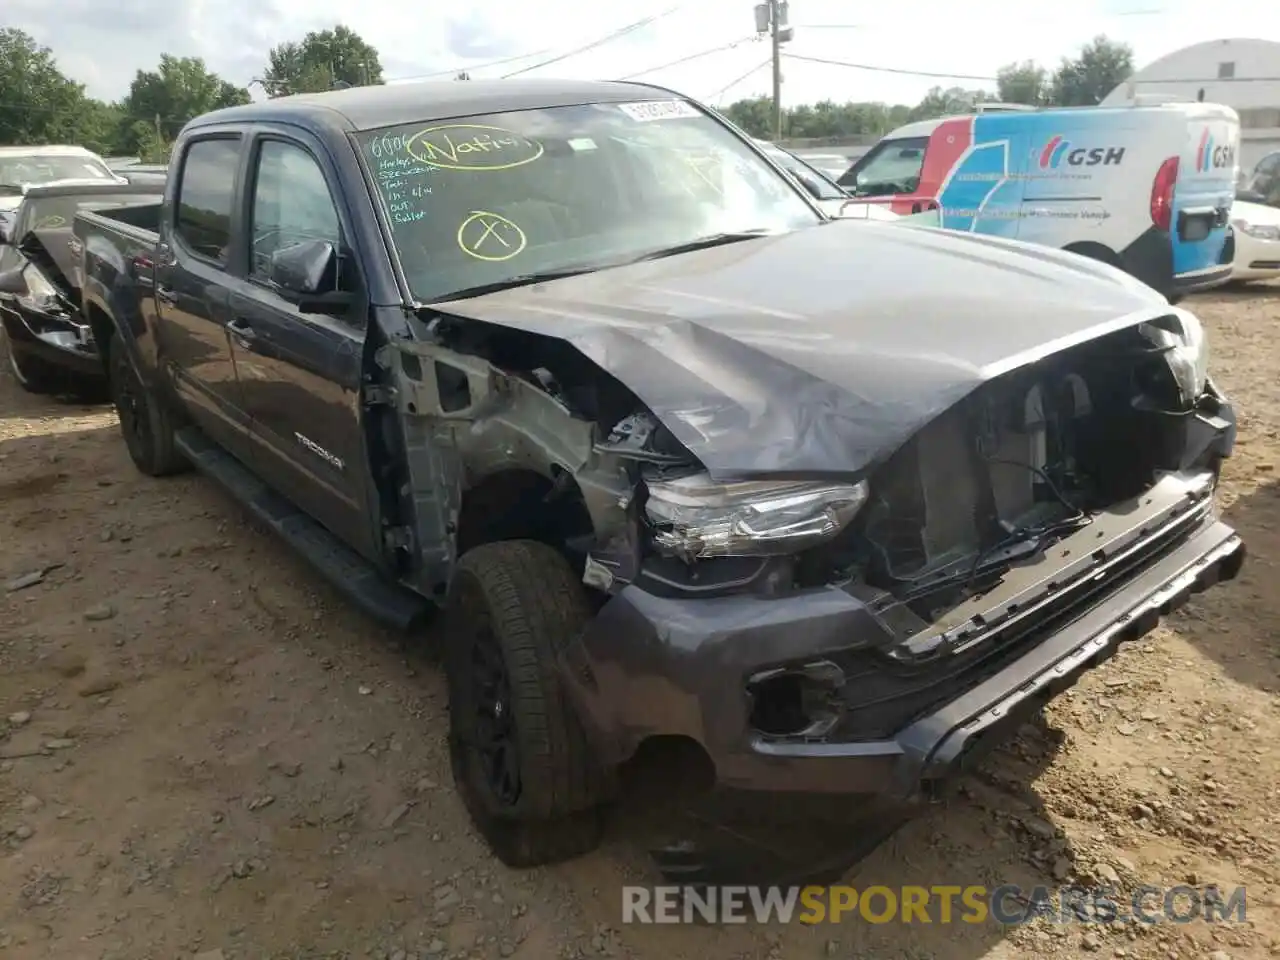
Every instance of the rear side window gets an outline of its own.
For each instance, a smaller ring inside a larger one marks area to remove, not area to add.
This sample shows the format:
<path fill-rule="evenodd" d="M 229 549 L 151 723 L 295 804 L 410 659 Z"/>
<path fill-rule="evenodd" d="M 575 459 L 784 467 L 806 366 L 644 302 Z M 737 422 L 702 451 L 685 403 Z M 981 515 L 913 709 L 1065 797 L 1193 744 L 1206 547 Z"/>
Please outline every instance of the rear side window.
<path fill-rule="evenodd" d="M 242 144 L 239 137 L 222 137 L 194 141 L 188 145 L 182 167 L 177 202 L 175 234 L 192 253 L 225 265 L 231 238 L 231 218 L 234 200 L 235 178 Z"/>

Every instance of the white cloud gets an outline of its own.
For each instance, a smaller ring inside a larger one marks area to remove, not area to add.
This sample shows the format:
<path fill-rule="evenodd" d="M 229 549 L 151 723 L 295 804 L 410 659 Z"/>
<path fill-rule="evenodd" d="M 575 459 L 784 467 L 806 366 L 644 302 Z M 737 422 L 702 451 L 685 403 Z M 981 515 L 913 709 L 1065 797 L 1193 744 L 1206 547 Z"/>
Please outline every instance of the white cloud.
<path fill-rule="evenodd" d="M 437 5 L 414 6 L 391 0 L 191 0 L 121 0 L 105 6 L 93 0 L 7 0 L 5 21 L 28 31 L 52 48 L 62 68 L 100 97 L 120 98 L 137 68 L 152 68 L 161 52 L 200 56 L 227 79 L 244 85 L 261 71 L 269 46 L 341 21 L 379 49 L 387 76 L 393 79 L 467 67 L 476 77 L 498 76 L 534 62 L 538 58 L 477 70 L 484 61 L 538 51 L 563 52 L 674 5 L 678 0 L 638 0 L 630 5 L 591 4 L 576 0 L 545 0 L 537 4 L 502 0 L 474 0 L 459 13 Z M 1012 0 L 914 0 L 896 5 L 854 6 L 843 0 L 792 0 L 790 10 L 797 37 L 785 50 L 793 54 L 911 70 L 992 76 L 1001 64 L 1031 58 L 1051 67 L 1100 32 L 1133 45 L 1139 65 L 1210 36 L 1263 37 L 1280 37 L 1280 6 L 1252 0 L 1216 0 L 1210 19 L 1201 0 L 1078 0 L 1073 4 L 1029 4 Z M 752 35 L 752 4 L 743 0 L 694 0 L 643 30 L 531 73 L 538 76 L 617 78 Z M 784 104 L 824 99 L 916 103 L 933 84 L 994 87 L 976 80 L 915 77 L 784 60 Z M 723 101 L 769 93 L 768 43 L 754 41 L 641 77 L 699 97 Z M 817 29 L 805 25 L 855 25 L 856 29 Z"/>

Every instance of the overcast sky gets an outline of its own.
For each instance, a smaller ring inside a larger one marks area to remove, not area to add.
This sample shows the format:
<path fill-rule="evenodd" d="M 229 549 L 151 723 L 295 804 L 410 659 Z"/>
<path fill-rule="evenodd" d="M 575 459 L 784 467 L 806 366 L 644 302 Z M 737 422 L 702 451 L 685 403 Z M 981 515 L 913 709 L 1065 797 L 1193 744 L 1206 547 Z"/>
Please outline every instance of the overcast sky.
<path fill-rule="evenodd" d="M 199 57 L 225 78 L 243 86 L 262 73 L 269 47 L 342 22 L 378 48 L 388 81 L 469 67 L 475 77 L 499 76 L 589 42 L 645 16 L 679 8 L 642 29 L 590 51 L 529 73 L 533 76 L 620 78 L 741 39 L 738 46 L 641 77 L 717 103 L 769 92 L 768 42 L 753 40 L 753 0 L 635 0 L 626 4 L 592 3 L 587 0 L 474 0 L 451 9 L 447 4 L 412 4 L 399 0 L 99 0 L 4 0 L 0 25 L 21 27 L 53 50 L 61 68 L 98 98 L 119 99 L 137 69 L 153 67 L 161 53 Z M 1100 32 L 1133 45 L 1139 66 L 1195 41 L 1227 37 L 1280 38 L 1280 4 L 1265 0 L 965 0 L 905 0 L 855 4 L 847 0 L 791 0 L 790 19 L 797 31 L 788 53 L 899 69 L 991 77 L 1002 63 L 1030 58 L 1052 66 Z M 784 104 L 824 99 L 915 103 L 934 84 L 995 88 L 979 79 L 912 76 L 784 60 Z M 487 61 L 539 52 L 541 56 L 480 69 Z"/>

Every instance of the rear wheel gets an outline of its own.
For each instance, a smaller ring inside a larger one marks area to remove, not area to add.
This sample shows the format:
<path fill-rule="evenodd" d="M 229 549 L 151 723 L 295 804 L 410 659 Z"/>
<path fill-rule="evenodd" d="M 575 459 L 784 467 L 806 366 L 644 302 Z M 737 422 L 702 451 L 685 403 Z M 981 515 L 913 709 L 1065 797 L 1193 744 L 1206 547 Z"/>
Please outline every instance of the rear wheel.
<path fill-rule="evenodd" d="M 592 615 L 582 588 L 567 561 L 552 548 L 534 541 L 518 540 L 484 544 L 462 555 L 448 598 L 446 666 L 450 699 L 450 751 L 454 779 L 472 821 L 499 859 L 511 867 L 525 867 L 565 860 L 586 853 L 598 844 L 602 827 L 602 806 L 607 794 L 607 777 L 589 748 L 580 722 L 559 682 L 555 661 L 562 644 L 584 626 Z"/>
<path fill-rule="evenodd" d="M 122 432 L 131 458 L 140 471 L 151 476 L 163 476 L 183 471 L 189 466 L 174 445 L 176 421 L 171 410 L 156 393 L 145 386 L 132 363 L 127 350 L 116 336 L 106 342 L 110 395 L 118 415 Z"/>

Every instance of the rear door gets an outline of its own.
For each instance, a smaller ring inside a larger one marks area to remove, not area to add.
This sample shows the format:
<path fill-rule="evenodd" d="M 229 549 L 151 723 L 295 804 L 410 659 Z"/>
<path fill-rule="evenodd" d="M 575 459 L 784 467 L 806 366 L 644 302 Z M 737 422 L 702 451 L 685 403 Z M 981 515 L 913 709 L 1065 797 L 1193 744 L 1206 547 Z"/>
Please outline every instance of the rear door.
<path fill-rule="evenodd" d="M 228 328 L 231 319 L 228 286 L 238 252 L 233 240 L 239 232 L 236 207 L 245 139 L 241 131 L 204 134 L 185 141 L 173 202 L 168 208 L 155 258 L 155 295 L 159 318 L 157 334 L 165 370 L 191 416 L 211 437 L 241 459 L 248 454 L 248 420 L 237 380 Z"/>
<path fill-rule="evenodd" d="M 250 242 L 247 275 L 231 296 L 232 336 L 245 404 L 251 419 L 254 463 L 262 477 L 350 545 L 370 556 L 376 555 L 365 496 L 367 489 L 361 413 L 361 372 L 368 304 L 362 301 L 341 318 L 303 312 L 273 291 L 267 277 L 273 251 L 305 240 L 327 240 L 343 252 L 352 234 L 339 210 L 336 170 L 320 143 L 299 132 L 267 131 L 256 136 L 248 171 L 245 216 Z M 344 257 L 343 286 L 349 290 L 358 287 L 353 255 Z"/>
<path fill-rule="evenodd" d="M 1205 113 L 1189 115 L 1183 140 L 1174 195 L 1171 234 L 1175 277 L 1188 278 L 1200 273 L 1212 273 L 1223 265 L 1230 207 L 1234 197 L 1239 149 L 1239 125 L 1233 114 L 1216 108 L 1211 111 L 1206 106 Z"/>

